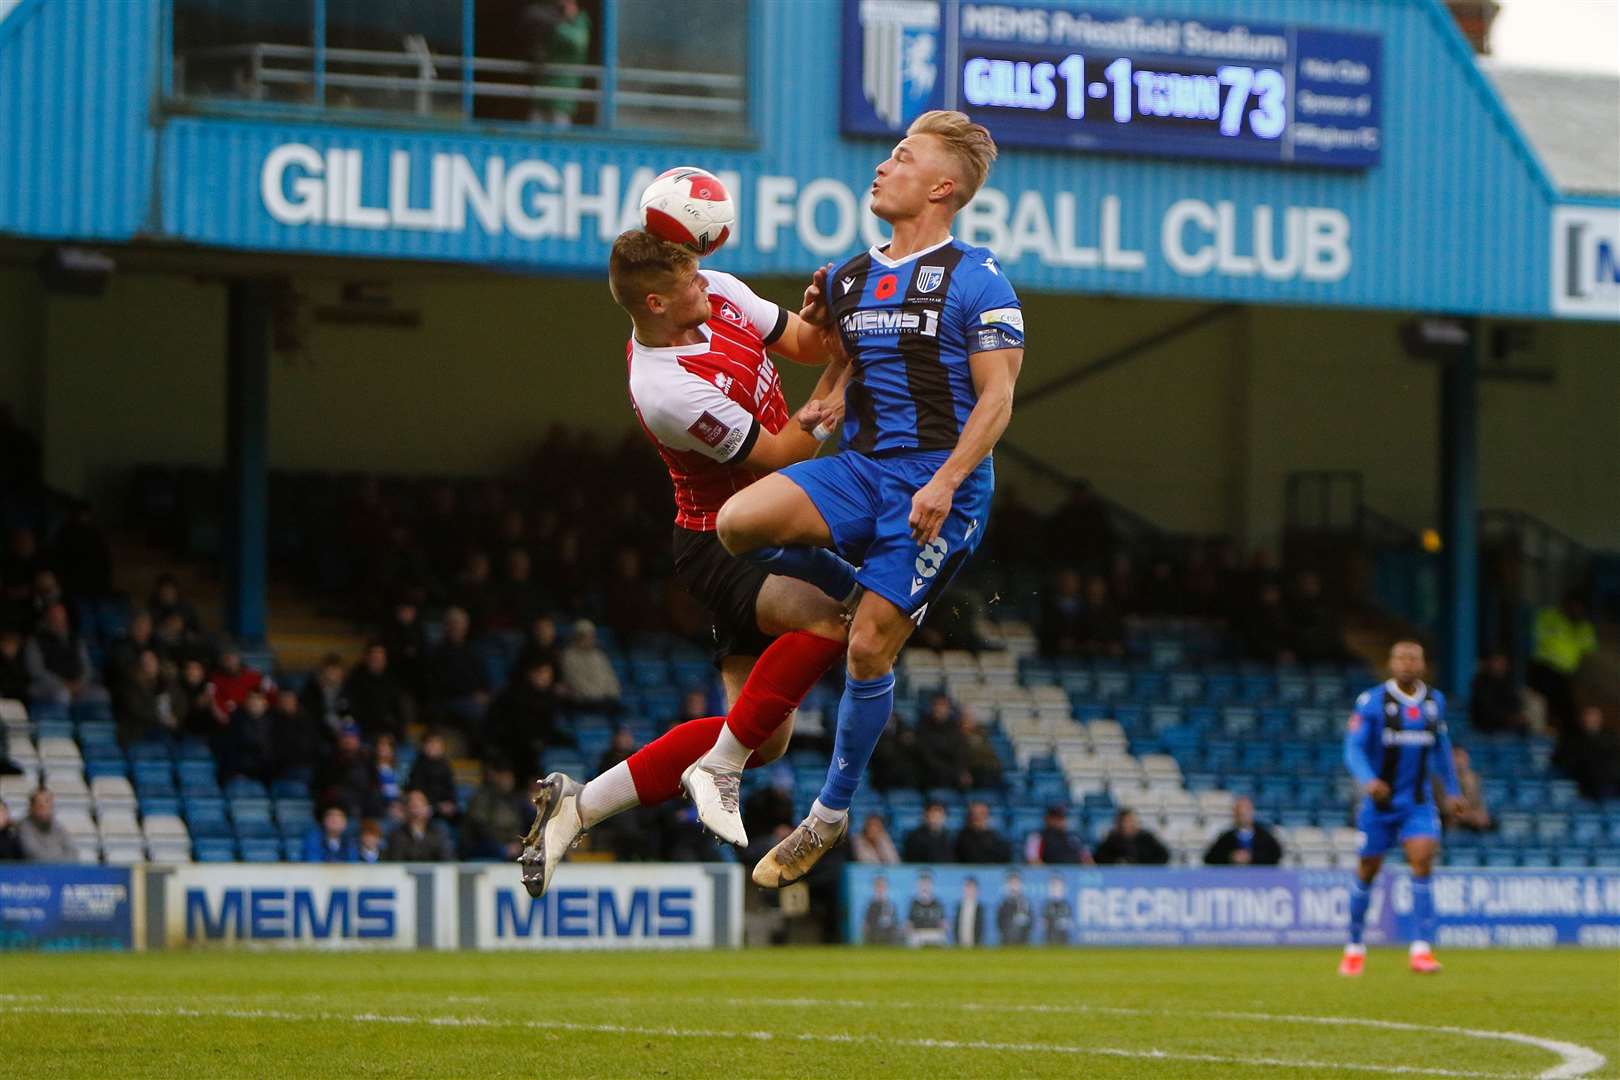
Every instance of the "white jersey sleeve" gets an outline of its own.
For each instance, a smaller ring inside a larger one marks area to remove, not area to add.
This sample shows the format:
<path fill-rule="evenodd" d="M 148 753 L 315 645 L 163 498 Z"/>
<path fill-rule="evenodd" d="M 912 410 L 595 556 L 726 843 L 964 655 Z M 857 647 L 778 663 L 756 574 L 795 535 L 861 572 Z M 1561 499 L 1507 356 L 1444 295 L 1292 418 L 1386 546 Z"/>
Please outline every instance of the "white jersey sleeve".
<path fill-rule="evenodd" d="M 767 346 L 774 343 L 786 329 L 787 312 L 775 303 L 760 297 L 738 278 L 730 274 L 705 268 L 701 272 L 708 282 L 710 293 L 720 296 L 737 307 L 744 317 L 761 336 Z"/>
<path fill-rule="evenodd" d="M 747 410 L 707 380 L 675 363 L 655 364 L 637 364 L 630 384 L 631 398 L 646 428 L 659 442 L 674 450 L 696 452 L 721 463 L 740 462 L 752 449 L 759 435 L 759 421 Z"/>

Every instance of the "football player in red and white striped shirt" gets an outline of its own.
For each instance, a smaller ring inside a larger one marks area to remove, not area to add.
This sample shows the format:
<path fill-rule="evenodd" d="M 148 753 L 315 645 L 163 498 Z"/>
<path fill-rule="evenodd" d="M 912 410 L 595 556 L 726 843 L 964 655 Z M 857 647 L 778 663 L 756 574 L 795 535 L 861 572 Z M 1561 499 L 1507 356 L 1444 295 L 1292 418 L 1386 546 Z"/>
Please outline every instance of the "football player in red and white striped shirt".
<path fill-rule="evenodd" d="M 753 767 L 774 760 L 786 750 L 794 707 L 843 652 L 846 637 L 844 601 L 854 588 L 853 575 L 831 552 L 825 590 L 798 578 L 781 576 L 727 554 L 714 534 L 716 517 L 726 499 L 766 473 L 816 455 L 819 431 L 836 430 L 845 364 L 829 362 L 826 337 L 795 314 L 761 298 L 732 275 L 698 269 L 696 257 L 639 229 L 618 236 L 610 260 L 610 288 L 633 322 L 627 353 L 629 393 L 637 418 L 668 467 L 675 495 L 674 562 L 676 576 L 712 615 L 718 662 L 730 709 L 727 717 L 708 717 L 678 725 L 587 785 L 556 772 L 539 781 L 531 794 L 539 811 L 521 857 L 524 882 L 532 896 L 543 895 L 558 862 L 582 831 L 620 812 L 672 798 L 684 788 L 697 800 L 721 803 L 736 832 L 721 838 L 745 844 L 736 805 L 740 786 L 737 768 L 710 767 L 699 760 L 709 753 Z M 810 402 L 796 418 L 789 414 L 771 352 L 802 363 L 828 365 Z"/>

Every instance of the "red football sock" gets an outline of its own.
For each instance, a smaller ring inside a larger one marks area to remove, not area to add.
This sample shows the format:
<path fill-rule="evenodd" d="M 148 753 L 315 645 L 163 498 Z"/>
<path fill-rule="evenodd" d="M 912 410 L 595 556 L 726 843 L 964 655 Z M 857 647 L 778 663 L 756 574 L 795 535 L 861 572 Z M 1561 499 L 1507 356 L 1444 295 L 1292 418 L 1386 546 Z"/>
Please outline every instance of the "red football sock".
<path fill-rule="evenodd" d="M 680 795 L 680 778 L 686 769 L 712 747 L 725 721 L 724 717 L 704 717 L 685 722 L 676 726 L 630 755 L 626 762 L 641 805 L 652 805 Z M 749 769 L 761 764 L 754 754 L 746 764 Z"/>
<path fill-rule="evenodd" d="M 803 630 L 794 630 L 777 637 L 757 660 L 726 720 L 727 726 L 740 743 L 752 749 L 761 746 L 786 719 L 820 678 L 845 651 L 845 641 L 828 639 Z"/>

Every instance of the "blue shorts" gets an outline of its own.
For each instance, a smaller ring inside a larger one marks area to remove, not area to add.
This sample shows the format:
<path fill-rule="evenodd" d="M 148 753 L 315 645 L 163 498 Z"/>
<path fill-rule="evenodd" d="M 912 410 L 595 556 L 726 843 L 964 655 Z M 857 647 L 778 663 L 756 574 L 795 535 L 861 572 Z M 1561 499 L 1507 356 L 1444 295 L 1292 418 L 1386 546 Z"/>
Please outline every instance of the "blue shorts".
<path fill-rule="evenodd" d="M 909 521 L 914 493 L 927 484 L 949 453 L 943 451 L 919 452 L 876 458 L 848 450 L 795 464 L 780 471 L 807 493 L 829 528 L 837 552 L 859 566 L 857 580 L 866 589 L 884 597 L 917 623 L 979 546 L 985 533 L 995 483 L 991 459 L 983 461 L 954 493 L 951 510 L 937 538 L 925 546 L 913 541 Z"/>
<path fill-rule="evenodd" d="M 1382 855 L 1395 845 L 1416 838 L 1438 838 L 1441 833 L 1441 824 L 1435 805 L 1431 802 L 1410 806 L 1397 806 L 1385 811 L 1378 810 L 1370 800 L 1364 798 L 1357 816 L 1356 825 L 1362 836 L 1360 855 L 1365 857 Z"/>

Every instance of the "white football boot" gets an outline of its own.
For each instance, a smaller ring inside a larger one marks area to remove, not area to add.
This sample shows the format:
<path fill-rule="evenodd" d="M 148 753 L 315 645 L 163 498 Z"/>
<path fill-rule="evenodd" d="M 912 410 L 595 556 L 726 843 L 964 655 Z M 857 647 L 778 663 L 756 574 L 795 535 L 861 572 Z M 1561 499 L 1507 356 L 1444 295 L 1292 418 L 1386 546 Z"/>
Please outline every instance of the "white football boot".
<path fill-rule="evenodd" d="M 700 758 L 687 768 L 681 778 L 681 785 L 691 799 L 702 824 L 722 840 L 744 848 L 747 844 L 747 836 L 739 810 L 741 773 L 724 770 L 704 764 Z"/>
<path fill-rule="evenodd" d="M 522 868 L 522 882 L 531 897 L 539 898 L 547 891 L 556 867 L 584 830 L 578 807 L 578 798 L 584 786 L 561 772 L 554 772 L 531 786 L 530 798 L 537 809 L 536 819 L 523 840 L 524 848 L 518 860 Z"/>

